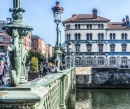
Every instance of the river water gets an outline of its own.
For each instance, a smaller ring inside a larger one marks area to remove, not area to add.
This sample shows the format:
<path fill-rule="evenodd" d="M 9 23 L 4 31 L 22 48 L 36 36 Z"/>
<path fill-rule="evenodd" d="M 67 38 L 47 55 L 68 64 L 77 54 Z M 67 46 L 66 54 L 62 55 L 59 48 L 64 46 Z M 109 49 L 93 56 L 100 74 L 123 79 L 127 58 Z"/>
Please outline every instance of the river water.
<path fill-rule="evenodd" d="M 75 109 L 130 109 L 130 89 L 77 89 L 76 92 L 76 98 Z M 71 109 L 70 107 L 69 109 Z"/>

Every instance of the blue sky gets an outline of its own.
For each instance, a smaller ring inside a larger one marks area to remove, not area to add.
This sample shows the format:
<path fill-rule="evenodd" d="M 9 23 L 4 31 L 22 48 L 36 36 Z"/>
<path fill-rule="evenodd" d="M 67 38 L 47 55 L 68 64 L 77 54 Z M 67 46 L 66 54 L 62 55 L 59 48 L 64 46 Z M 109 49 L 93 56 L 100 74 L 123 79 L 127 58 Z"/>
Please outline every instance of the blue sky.
<path fill-rule="evenodd" d="M 58 0 L 63 8 L 64 8 L 64 13 L 63 11 L 62 19 L 63 21 L 72 16 L 72 14 L 91 14 L 93 8 L 97 8 L 98 10 L 98 15 L 109 19 L 114 22 L 114 21 L 121 22 L 123 17 L 124 17 L 127 15 L 129 15 L 130 17 L 130 0 Z M 24 14 L 24 21 L 34 29 L 32 32 L 35 35 L 37 35 L 41 37 L 47 44 L 51 44 L 53 46 L 55 45 L 56 39 L 56 24 L 54 23 L 53 14 L 51 8 L 56 5 L 55 4 L 56 0 L 21 0 L 22 2 L 22 9 L 23 7 L 26 11 Z M 13 7 L 13 0 L 0 0 L 0 20 L 6 20 L 6 17 L 11 17 L 11 13 L 7 10 L 9 10 L 9 8 Z M 62 33 L 62 42 L 64 42 L 64 28 L 62 24 L 60 24 L 60 28 Z"/>

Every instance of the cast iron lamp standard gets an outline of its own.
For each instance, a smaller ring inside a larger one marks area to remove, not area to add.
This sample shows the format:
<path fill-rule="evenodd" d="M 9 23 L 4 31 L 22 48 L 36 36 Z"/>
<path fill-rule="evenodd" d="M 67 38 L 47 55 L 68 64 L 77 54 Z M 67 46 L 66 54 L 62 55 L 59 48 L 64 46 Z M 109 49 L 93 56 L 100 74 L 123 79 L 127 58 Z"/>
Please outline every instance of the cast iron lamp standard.
<path fill-rule="evenodd" d="M 68 46 L 70 54 L 69 60 L 70 58 L 69 64 L 70 66 L 69 67 L 71 68 L 71 55 L 72 43 L 70 42 L 69 41 Z"/>
<path fill-rule="evenodd" d="M 25 23 L 26 22 L 22 21 L 23 17 L 23 13 L 26 11 L 22 8 L 21 7 L 21 0 L 13 0 L 13 8 L 9 8 L 11 9 L 8 11 L 12 12 L 12 18 L 13 20 L 3 27 L 3 28 L 8 35 L 11 36 L 12 36 L 12 43 L 10 47 L 8 47 L 8 51 L 11 51 L 11 55 L 10 59 L 12 68 L 11 73 L 11 82 L 12 86 L 15 86 L 19 84 L 23 84 L 27 82 L 25 79 L 25 65 L 27 53 L 24 47 L 23 42 L 23 38 L 28 35 L 29 31 L 33 29 Z"/>
<path fill-rule="evenodd" d="M 56 6 L 55 6 L 52 8 L 54 16 L 54 21 L 57 25 L 56 29 L 57 33 L 57 38 L 55 48 L 55 54 L 56 56 L 55 63 L 57 70 L 57 72 L 60 72 L 60 56 L 62 53 L 60 49 L 61 49 L 60 46 L 60 41 L 59 34 L 60 32 L 59 28 L 59 24 L 61 21 L 61 14 L 62 14 L 64 9 L 62 9 L 64 8 L 59 5 L 60 3 L 61 2 L 56 2 Z"/>

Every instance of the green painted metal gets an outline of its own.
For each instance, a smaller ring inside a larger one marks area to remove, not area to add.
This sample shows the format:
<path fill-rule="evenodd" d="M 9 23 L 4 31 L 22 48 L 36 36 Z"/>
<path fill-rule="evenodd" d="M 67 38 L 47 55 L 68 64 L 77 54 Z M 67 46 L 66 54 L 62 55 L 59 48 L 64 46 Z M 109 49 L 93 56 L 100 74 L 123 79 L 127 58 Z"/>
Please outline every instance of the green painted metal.
<path fill-rule="evenodd" d="M 50 90 L 46 96 L 44 98 L 44 107 L 47 107 L 42 109 L 66 109 L 65 100 L 66 99 L 68 95 L 70 90 L 72 89 L 75 73 L 75 67 L 73 67 L 73 68 L 65 70 L 61 73 L 57 73 L 48 75 L 46 77 L 42 78 L 38 78 L 28 83 L 31 85 L 39 85 L 44 87 L 48 87 Z M 47 98 L 48 97 L 50 98 Z"/>
<path fill-rule="evenodd" d="M 10 12 L 12 12 L 12 16 L 13 20 L 3 27 L 3 28 L 6 32 L 8 35 L 12 36 L 13 41 L 12 42 L 11 46 L 9 47 L 8 48 L 9 52 L 10 50 L 11 55 L 10 59 L 11 61 L 12 71 L 11 80 L 12 86 L 15 86 L 19 84 L 23 84 L 27 82 L 25 79 L 25 64 L 26 60 L 27 52 L 24 47 L 23 43 L 23 39 L 27 34 L 28 36 L 29 31 L 33 29 L 29 26 L 23 21 L 22 22 L 23 17 L 23 13 L 26 11 L 22 8 L 21 7 L 21 0 L 13 0 L 13 8 L 10 8 Z"/>
<path fill-rule="evenodd" d="M 75 68 L 73 68 L 65 70 L 61 73 L 50 74 L 42 78 L 38 78 L 23 85 L 19 85 L 16 87 L 1 87 L 0 90 L 0 108 L 5 109 L 16 109 L 14 108 L 21 109 L 66 109 L 65 100 L 67 97 L 69 92 L 72 88 L 73 83 L 75 74 Z"/>

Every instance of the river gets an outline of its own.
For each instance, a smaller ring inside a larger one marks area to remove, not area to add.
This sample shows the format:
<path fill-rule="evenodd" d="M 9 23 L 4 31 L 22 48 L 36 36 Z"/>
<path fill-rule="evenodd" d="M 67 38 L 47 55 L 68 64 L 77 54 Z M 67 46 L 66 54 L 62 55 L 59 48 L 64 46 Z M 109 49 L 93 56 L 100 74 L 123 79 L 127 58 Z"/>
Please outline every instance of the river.
<path fill-rule="evenodd" d="M 76 92 L 76 98 L 75 109 L 130 109 L 130 89 L 77 89 Z M 69 109 L 71 109 L 70 107 Z"/>
<path fill-rule="evenodd" d="M 75 92 L 75 90 L 70 92 L 70 93 L 67 100 L 67 109 L 130 109 L 130 89 L 77 89 Z"/>

